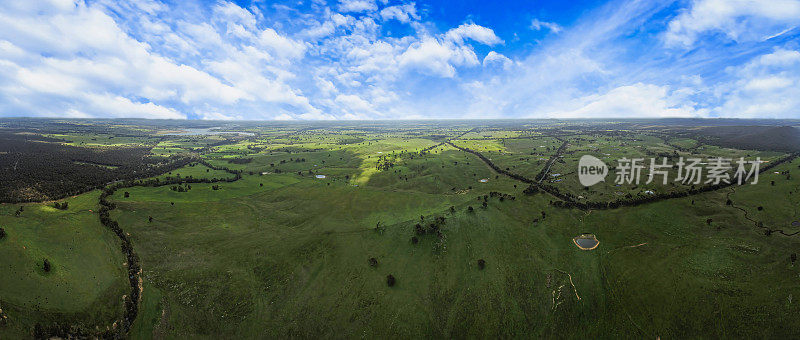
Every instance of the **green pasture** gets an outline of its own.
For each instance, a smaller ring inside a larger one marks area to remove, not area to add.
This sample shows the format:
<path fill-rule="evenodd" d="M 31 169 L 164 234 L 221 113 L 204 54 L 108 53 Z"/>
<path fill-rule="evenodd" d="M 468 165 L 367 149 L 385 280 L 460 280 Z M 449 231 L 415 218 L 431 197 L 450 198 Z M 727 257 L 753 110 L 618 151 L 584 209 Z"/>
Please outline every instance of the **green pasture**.
<path fill-rule="evenodd" d="M 99 192 L 91 192 L 58 202 L 69 202 L 68 210 L 59 210 L 52 207 L 50 203 L 30 204 L 0 204 L 0 226 L 6 230 L 6 237 L 0 240 L 0 307 L 8 318 L 6 327 L 0 324 L 0 338 L 25 338 L 37 323 L 47 326 L 55 324 L 76 325 L 86 330 L 109 329 L 122 313 L 122 296 L 128 292 L 125 265 L 126 260 L 120 250 L 120 242 L 114 234 L 99 223 L 97 215 Z M 52 266 L 49 272 L 44 272 L 43 263 L 46 258 Z M 21 206 L 25 208 L 17 218 L 15 213 Z"/>
<path fill-rule="evenodd" d="M 798 232 L 800 216 L 800 159 L 777 167 L 760 175 L 759 182 L 681 198 L 610 210 L 555 209 L 550 194 L 524 195 L 526 184 L 498 174 L 474 155 L 443 144 L 420 156 L 417 152 L 473 128 L 424 122 L 407 128 L 376 124 L 301 129 L 304 125 L 248 128 L 260 135 L 248 139 L 216 136 L 163 136 L 153 153 L 163 155 L 194 152 L 213 165 L 243 172 L 240 181 L 183 184 L 184 193 L 167 186 L 122 188 L 108 198 L 118 206 L 110 215 L 128 235 L 141 261 L 143 288 L 139 314 L 128 336 L 133 339 L 224 338 L 800 338 L 800 262 L 791 263 L 790 254 L 800 252 L 800 236 L 765 235 L 767 228 Z M 68 198 L 69 210 L 57 210 L 49 203 L 25 204 L 20 217 L 13 217 L 20 204 L 0 204 L 0 225 L 8 235 L 0 241 L 0 308 L 9 321 L 0 321 L 0 339 L 30 338 L 35 324 L 65 323 L 103 331 L 122 315 L 123 295 L 129 293 L 125 263 L 118 238 L 98 222 L 98 191 Z M 697 144 L 696 140 L 654 132 L 588 133 L 576 128 L 561 133 L 570 146 L 552 166 L 546 183 L 587 200 L 613 200 L 620 196 L 688 189 L 679 183 L 615 186 L 613 169 L 605 181 L 586 189 L 577 182 L 577 161 L 584 154 L 594 155 L 613 167 L 621 157 L 651 158 L 663 153 L 687 157 L 758 157 L 771 162 L 784 155 L 776 152 L 730 149 Z M 533 178 L 562 144 L 552 130 L 478 128 L 453 143 L 480 152 L 501 168 Z M 230 173 L 195 163 L 157 178 L 232 178 Z M 579 250 L 571 239 L 584 233 L 595 234 L 601 244 L 592 251 Z M 48 274 L 41 267 L 45 257 L 54 267 Z M 387 274 L 397 279 L 393 287 L 387 286 Z M 427 232 L 415 233 L 417 223 Z M 649 172 L 642 170 L 642 184 Z"/>

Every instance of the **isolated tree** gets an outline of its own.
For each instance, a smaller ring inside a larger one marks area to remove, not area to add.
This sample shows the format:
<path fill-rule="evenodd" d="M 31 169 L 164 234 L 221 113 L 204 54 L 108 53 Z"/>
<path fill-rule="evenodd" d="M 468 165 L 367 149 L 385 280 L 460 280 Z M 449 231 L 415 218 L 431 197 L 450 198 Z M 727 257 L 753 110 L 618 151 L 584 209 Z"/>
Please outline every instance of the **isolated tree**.
<path fill-rule="evenodd" d="M 51 265 L 48 259 L 44 259 L 43 264 L 43 270 L 46 272 L 50 272 L 51 270 Z"/>
<path fill-rule="evenodd" d="M 790 256 L 790 259 L 792 263 L 795 263 L 797 260 L 797 255 L 796 253 L 792 253 Z"/>
<path fill-rule="evenodd" d="M 762 211 L 764 209 L 763 206 L 758 206 L 757 209 L 758 211 Z"/>
<path fill-rule="evenodd" d="M 477 262 L 478 267 L 481 271 L 482 270 L 485 268 L 485 264 L 486 264 L 484 259 L 479 259 Z"/>
<path fill-rule="evenodd" d="M 468 206 L 468 212 L 473 212 L 474 210 L 475 209 L 471 206 Z"/>
<path fill-rule="evenodd" d="M 455 213 L 455 208 L 454 206 L 450 206 L 449 210 L 450 210 L 451 213 Z"/>
<path fill-rule="evenodd" d="M 390 287 L 394 286 L 396 282 L 396 280 L 394 276 L 390 274 L 388 275 L 387 276 L 387 285 Z"/>
<path fill-rule="evenodd" d="M 371 268 L 372 267 L 376 267 L 378 265 L 378 261 L 374 257 L 370 257 L 372 258 L 369 258 L 368 262 Z"/>
<path fill-rule="evenodd" d="M 419 240 L 416 236 L 412 236 L 411 240 L 412 244 L 416 244 L 420 241 Z"/>
<path fill-rule="evenodd" d="M 713 220 L 712 218 L 708 218 L 706 221 L 707 225 L 712 225 L 710 224 L 714 221 Z"/>
<path fill-rule="evenodd" d="M 0 240 L 4 238 L 5 238 L 6 234 L 5 230 L 3 229 L 5 228 L 0 227 Z"/>
<path fill-rule="evenodd" d="M 542 219 L 545 219 L 546 218 L 546 214 L 545 211 L 541 211 Z"/>
<path fill-rule="evenodd" d="M 151 223 L 152 223 L 153 219 L 153 218 L 152 216 L 148 216 L 148 222 Z"/>
<path fill-rule="evenodd" d="M 125 193 L 124 191 L 124 198 L 128 198 L 130 197 L 130 193 L 126 191 Z"/>
<path fill-rule="evenodd" d="M 263 187 L 263 183 L 260 183 L 260 187 Z"/>
<path fill-rule="evenodd" d="M 485 210 L 486 209 L 488 205 L 486 201 L 485 201 L 483 203 L 482 201 L 482 206 Z"/>
<path fill-rule="evenodd" d="M 730 205 L 728 206 L 732 205 L 732 200 L 728 199 L 727 198 L 726 205 Z"/>

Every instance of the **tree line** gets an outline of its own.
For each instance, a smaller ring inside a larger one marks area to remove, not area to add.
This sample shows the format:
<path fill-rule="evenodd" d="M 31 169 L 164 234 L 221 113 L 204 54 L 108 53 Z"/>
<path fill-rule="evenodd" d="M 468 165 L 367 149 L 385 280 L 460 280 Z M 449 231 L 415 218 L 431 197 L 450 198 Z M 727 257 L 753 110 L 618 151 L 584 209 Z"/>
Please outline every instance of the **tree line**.
<path fill-rule="evenodd" d="M 460 150 L 471 153 L 479 158 L 483 161 L 495 171 L 499 173 L 531 185 L 522 192 L 529 194 L 533 194 L 540 191 L 544 191 L 560 200 L 550 202 L 553 206 L 567 208 L 577 208 L 582 210 L 597 209 L 612 209 L 629 206 L 635 206 L 667 199 L 685 197 L 717 190 L 734 185 L 734 182 L 728 183 L 722 183 L 695 188 L 679 192 L 657 193 L 646 196 L 632 196 L 627 198 L 604 202 L 591 201 L 587 202 L 578 201 L 574 194 L 561 192 L 558 187 L 543 184 L 525 177 L 521 175 L 513 173 L 499 167 L 486 157 L 476 151 L 447 142 L 450 145 Z M 800 155 L 800 153 L 794 153 L 783 157 L 764 166 L 759 169 L 759 173 L 765 172 L 781 164 L 791 161 Z M 539 178 L 546 174 L 547 169 L 545 168 L 536 176 Z M 560 154 L 567 143 L 564 143 L 554 157 Z"/>

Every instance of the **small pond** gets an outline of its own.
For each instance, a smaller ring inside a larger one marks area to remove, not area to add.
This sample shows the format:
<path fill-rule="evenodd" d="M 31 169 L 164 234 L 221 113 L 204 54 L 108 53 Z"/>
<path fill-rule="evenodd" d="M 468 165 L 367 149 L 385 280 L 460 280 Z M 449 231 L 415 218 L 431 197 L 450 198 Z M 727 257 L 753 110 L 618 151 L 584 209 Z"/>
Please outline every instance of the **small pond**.
<path fill-rule="evenodd" d="M 599 240 L 592 234 L 583 234 L 572 239 L 577 247 L 583 250 L 592 250 L 596 248 L 599 244 Z"/>

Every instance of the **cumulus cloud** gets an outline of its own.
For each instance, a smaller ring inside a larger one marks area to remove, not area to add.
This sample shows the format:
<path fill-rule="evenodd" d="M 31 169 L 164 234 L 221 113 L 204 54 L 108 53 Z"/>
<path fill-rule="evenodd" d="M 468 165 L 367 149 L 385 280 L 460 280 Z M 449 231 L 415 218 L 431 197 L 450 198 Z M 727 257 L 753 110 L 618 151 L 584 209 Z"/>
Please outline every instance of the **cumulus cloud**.
<path fill-rule="evenodd" d="M 612 89 L 605 93 L 599 94 L 593 94 L 575 99 L 562 105 L 570 109 L 548 112 L 546 116 L 554 118 L 643 118 L 684 117 L 696 117 L 708 115 L 706 110 L 697 110 L 674 97 L 666 86 L 659 86 L 651 84 L 636 83 L 631 85 L 622 86 Z"/>
<path fill-rule="evenodd" d="M 800 24 L 800 0 L 695 0 L 688 9 L 669 22 L 667 31 L 664 36 L 665 43 L 669 46 L 691 46 L 704 33 L 720 33 L 735 41 L 762 40 Z"/>
<path fill-rule="evenodd" d="M 474 24 L 470 23 L 466 24 L 463 24 L 456 28 L 451 29 L 445 33 L 445 38 L 459 44 L 463 44 L 465 39 L 471 39 L 486 45 L 491 45 L 502 44 L 503 40 L 496 36 L 493 30 L 489 28 Z"/>
<path fill-rule="evenodd" d="M 483 59 L 483 66 L 485 67 L 493 65 L 500 65 L 503 69 L 508 69 L 513 63 L 509 58 L 501 54 L 494 51 L 490 51 Z"/>
<path fill-rule="evenodd" d="M 259 10 L 259 1 L 247 8 L 225 0 L 185 7 L 157 0 L 118 1 L 104 0 L 0 1 L 0 116 L 23 115 L 78 117 L 130 117 L 224 119 L 330 119 L 488 117 L 653 117 L 695 116 L 796 117 L 800 104 L 800 55 L 794 42 L 769 37 L 796 35 L 799 0 L 692 0 L 685 9 L 676 10 L 666 1 L 613 0 L 586 14 L 568 27 L 534 18 L 529 29 L 558 33 L 532 47 L 516 38 L 506 43 L 494 29 L 471 21 L 481 18 L 466 16 L 462 24 L 446 26 L 427 17 L 430 7 L 418 8 L 415 3 L 368 0 L 315 1 L 307 8 L 272 7 L 275 11 Z M 668 24 L 658 34 L 663 43 L 653 45 L 650 38 L 658 25 L 641 26 L 654 18 L 660 23 L 666 11 Z M 676 53 L 675 46 L 698 53 Z M 738 42 L 733 52 L 729 48 L 731 40 Z"/>
<path fill-rule="evenodd" d="M 196 106 L 221 108 L 256 102 L 262 105 L 291 105 L 301 112 L 316 111 L 302 95 L 280 80 L 288 75 L 280 68 L 288 60 L 302 58 L 307 47 L 269 28 L 260 31 L 256 26 L 256 17 L 249 11 L 228 2 L 219 3 L 211 10 L 215 18 L 226 22 L 221 34 L 249 39 L 247 43 L 236 45 L 226 42 L 217 29 L 206 22 L 196 23 L 179 22 L 176 26 L 185 30 L 172 31 L 166 24 L 156 30 L 169 29 L 170 40 L 160 40 L 152 42 L 180 49 L 189 56 L 212 51 L 220 59 L 192 65 L 177 62 L 154 51 L 154 45 L 135 39 L 98 5 L 68 1 L 63 7 L 46 4 L 19 6 L 8 4 L 0 10 L 0 48 L 9 52 L 0 56 L 6 63 L 6 71 L 0 79 L 0 86 L 18 95 L 17 101 L 27 103 L 17 106 L 15 114 L 55 114 L 49 106 L 53 103 L 61 103 L 74 108 L 72 113 L 84 115 L 174 118 L 187 117 L 180 111 Z M 160 10 L 160 5 L 153 3 L 142 7 L 141 15 Z M 177 46 L 170 44 L 178 41 L 182 43 Z"/>
<path fill-rule="evenodd" d="M 729 70 L 735 78 L 730 82 L 719 84 L 714 88 L 715 92 L 722 94 L 722 105 L 713 109 L 718 116 L 732 116 L 752 118 L 796 118 L 800 109 L 800 58 L 800 51 L 780 48 L 772 52 L 756 57 L 749 61 L 742 68 L 733 68 Z"/>
<path fill-rule="evenodd" d="M 461 45 L 456 45 L 446 42 L 441 42 L 432 37 L 422 38 L 422 41 L 412 44 L 399 58 L 399 65 L 402 67 L 415 69 L 423 73 L 437 76 L 451 78 L 456 75 L 456 71 L 455 66 L 474 66 L 479 64 L 476 54 L 471 48 Z"/>

